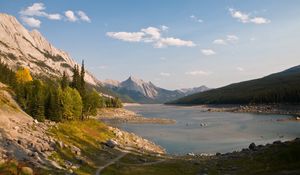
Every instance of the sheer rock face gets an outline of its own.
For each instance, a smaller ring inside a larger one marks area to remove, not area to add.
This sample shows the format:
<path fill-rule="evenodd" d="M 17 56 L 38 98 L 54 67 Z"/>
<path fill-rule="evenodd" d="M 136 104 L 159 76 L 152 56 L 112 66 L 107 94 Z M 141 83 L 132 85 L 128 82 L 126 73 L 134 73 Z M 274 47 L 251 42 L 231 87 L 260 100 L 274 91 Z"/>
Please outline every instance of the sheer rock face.
<path fill-rule="evenodd" d="M 42 34 L 38 30 L 29 31 L 19 23 L 19 21 L 14 17 L 6 14 L 0 13 L 0 57 L 2 61 L 8 64 L 11 68 L 15 69 L 20 66 L 26 67 L 30 68 L 31 72 L 35 74 L 50 76 L 61 76 L 64 71 L 70 76 L 72 75 L 72 68 L 77 64 L 70 56 L 67 52 L 61 50 L 56 48 L 44 38 Z M 85 79 L 90 84 L 95 85 L 101 83 L 89 73 L 87 72 Z"/>

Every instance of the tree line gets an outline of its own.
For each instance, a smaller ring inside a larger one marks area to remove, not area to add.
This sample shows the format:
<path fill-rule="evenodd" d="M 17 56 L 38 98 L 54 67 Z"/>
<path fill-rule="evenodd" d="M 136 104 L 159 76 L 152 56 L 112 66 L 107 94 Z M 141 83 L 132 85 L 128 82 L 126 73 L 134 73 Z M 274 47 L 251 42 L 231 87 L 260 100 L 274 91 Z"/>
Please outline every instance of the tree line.
<path fill-rule="evenodd" d="M 17 101 L 23 110 L 37 120 L 42 121 L 46 119 L 59 122 L 58 121 L 79 119 L 83 120 L 93 115 L 97 115 L 97 108 L 111 107 L 116 108 L 122 107 L 122 102 L 117 98 L 111 98 L 100 95 L 95 89 L 87 88 L 86 84 L 84 80 L 85 72 L 84 62 L 82 62 L 81 69 L 76 64 L 73 69 L 73 75 L 70 79 L 66 73 L 64 72 L 62 77 L 58 81 L 54 79 L 49 79 L 45 80 L 32 77 L 28 68 L 21 67 L 15 72 L 0 60 L 0 81 L 10 86 L 15 92 Z"/>

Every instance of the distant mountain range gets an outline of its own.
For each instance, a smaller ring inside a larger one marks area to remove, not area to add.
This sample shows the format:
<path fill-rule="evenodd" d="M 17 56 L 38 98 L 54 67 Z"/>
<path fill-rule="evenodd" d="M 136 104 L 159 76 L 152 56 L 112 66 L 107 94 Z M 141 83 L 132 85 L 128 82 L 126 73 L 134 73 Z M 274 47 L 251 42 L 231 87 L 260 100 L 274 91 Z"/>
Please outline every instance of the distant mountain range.
<path fill-rule="evenodd" d="M 253 104 L 262 103 L 264 104 L 269 103 L 300 103 L 300 66 L 296 66 L 281 72 L 272 74 L 268 76 L 258 79 L 236 83 L 223 87 L 217 89 L 213 89 L 202 93 L 198 93 L 187 96 L 174 101 L 168 102 L 168 104 L 196 105 L 199 104 L 244 104 L 255 103 Z"/>
<path fill-rule="evenodd" d="M 207 90 L 209 89 L 205 86 L 201 86 L 201 87 L 186 89 L 174 90 L 169 90 L 161 88 L 156 86 L 151 82 L 146 82 L 140 79 L 131 76 L 126 80 L 122 82 L 120 82 L 112 80 L 107 80 L 104 82 L 105 86 L 109 88 L 113 91 L 121 94 L 126 95 L 132 99 L 136 102 L 141 103 L 162 103 L 180 98 L 193 93 L 202 92 Z"/>
<path fill-rule="evenodd" d="M 37 30 L 29 31 L 13 16 L 4 13 L 0 13 L 0 60 L 5 63 L 11 68 L 15 70 L 20 66 L 29 68 L 33 75 L 38 76 L 57 77 L 61 77 L 65 71 L 71 79 L 73 69 L 75 65 L 79 65 L 68 53 L 59 49 L 54 46 Z M 203 91 L 209 89 L 205 86 L 197 88 L 172 91 L 157 87 L 153 84 L 151 82 L 147 83 L 141 80 L 131 77 L 127 80 L 123 82 L 119 82 L 113 80 L 102 82 L 96 78 L 90 73 L 87 70 L 85 80 L 88 84 L 104 94 L 112 96 L 117 96 L 126 102 L 151 103 L 162 103 L 179 98 L 192 93 Z"/>

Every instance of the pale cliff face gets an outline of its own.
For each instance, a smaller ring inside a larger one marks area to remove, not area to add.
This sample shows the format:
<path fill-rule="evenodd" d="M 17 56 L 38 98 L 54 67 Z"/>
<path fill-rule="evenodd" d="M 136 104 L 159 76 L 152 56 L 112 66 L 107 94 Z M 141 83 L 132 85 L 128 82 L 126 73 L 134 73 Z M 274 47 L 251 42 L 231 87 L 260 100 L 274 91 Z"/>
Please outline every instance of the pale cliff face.
<path fill-rule="evenodd" d="M 61 76 L 64 71 L 70 76 L 72 75 L 72 69 L 76 63 L 70 56 L 69 54 L 61 50 L 56 48 L 44 38 L 40 32 L 36 30 L 30 32 L 18 22 L 18 20 L 14 17 L 6 14 L 0 13 L 0 54 L 3 61 L 13 68 L 17 68 L 19 66 L 28 67 L 34 74 L 38 74 L 54 76 Z M 95 85 L 100 83 L 97 79 L 87 72 L 85 79 L 88 83 Z"/>

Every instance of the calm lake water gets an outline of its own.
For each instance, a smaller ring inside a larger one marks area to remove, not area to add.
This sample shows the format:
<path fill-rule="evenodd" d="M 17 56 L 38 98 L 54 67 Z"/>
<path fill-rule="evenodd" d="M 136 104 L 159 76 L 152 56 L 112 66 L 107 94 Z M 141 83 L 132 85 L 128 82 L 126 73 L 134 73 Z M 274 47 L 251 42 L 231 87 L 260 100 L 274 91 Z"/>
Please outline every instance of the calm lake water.
<path fill-rule="evenodd" d="M 132 132 L 151 140 L 156 143 L 166 148 L 167 152 L 171 154 L 185 154 L 190 152 L 199 153 L 214 153 L 219 152 L 223 153 L 246 148 L 252 142 L 259 144 L 271 143 L 276 140 L 290 140 L 300 136 L 300 122 L 290 121 L 279 122 L 278 119 L 283 119 L 290 116 L 278 115 L 265 115 L 257 114 L 217 112 L 204 112 L 202 107 L 185 107 L 158 105 L 142 105 L 140 106 L 127 106 L 126 108 L 146 117 L 169 118 L 177 121 L 177 123 L 173 125 L 145 124 L 120 124 L 120 127 L 127 131 Z M 208 126 L 201 126 L 201 123 L 206 125 Z"/>

